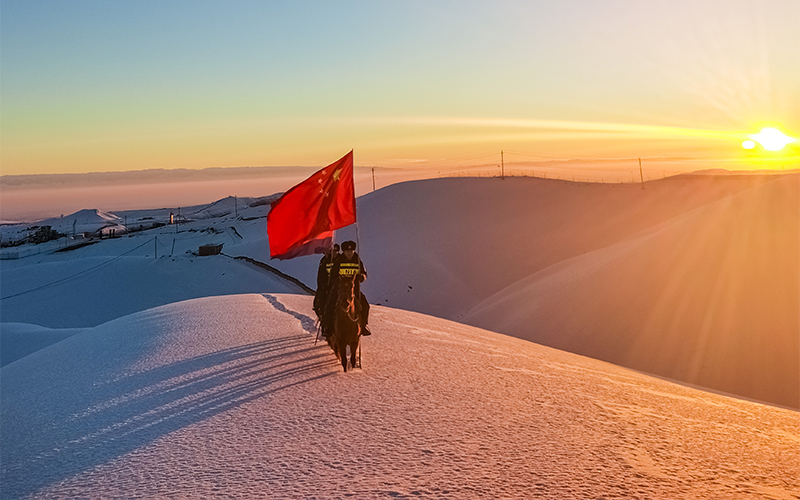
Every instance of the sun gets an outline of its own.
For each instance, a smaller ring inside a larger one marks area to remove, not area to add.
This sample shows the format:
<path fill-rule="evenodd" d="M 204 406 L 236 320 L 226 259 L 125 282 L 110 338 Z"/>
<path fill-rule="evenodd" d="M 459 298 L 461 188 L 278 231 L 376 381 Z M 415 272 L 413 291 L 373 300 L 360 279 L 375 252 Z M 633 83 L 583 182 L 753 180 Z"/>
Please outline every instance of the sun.
<path fill-rule="evenodd" d="M 780 151 L 788 144 L 797 142 L 797 139 L 786 136 L 784 133 L 775 128 L 767 127 L 762 129 L 759 133 L 748 136 L 753 140 L 743 141 L 742 146 L 746 149 L 752 149 L 756 146 L 753 141 L 757 142 L 765 149 L 769 151 Z"/>

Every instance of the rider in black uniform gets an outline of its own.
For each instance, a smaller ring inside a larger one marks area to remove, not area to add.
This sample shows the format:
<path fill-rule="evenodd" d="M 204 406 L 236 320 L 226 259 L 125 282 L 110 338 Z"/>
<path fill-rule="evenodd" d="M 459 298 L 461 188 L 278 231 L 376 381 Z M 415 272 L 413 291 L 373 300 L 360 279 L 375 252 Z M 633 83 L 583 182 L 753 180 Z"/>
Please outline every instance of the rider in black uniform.
<path fill-rule="evenodd" d="M 328 306 L 327 310 L 331 310 L 335 305 L 335 296 L 338 289 L 338 280 L 340 276 L 346 276 L 355 275 L 355 293 L 359 300 L 360 311 L 359 309 L 360 324 L 363 336 L 367 336 L 372 335 L 367 326 L 369 310 L 370 306 L 366 298 L 360 289 L 360 284 L 366 279 L 367 275 L 364 265 L 359 256 L 355 251 L 356 247 L 356 243 L 352 241 L 345 241 L 341 247 L 343 251 L 335 260 L 330 274 L 328 300 Z M 334 302 L 333 307 L 330 303 Z"/>
<path fill-rule="evenodd" d="M 339 244 L 334 244 L 332 248 L 322 258 L 319 264 L 317 278 L 317 290 L 315 295 L 313 308 L 318 317 L 322 319 L 327 299 L 330 281 L 330 274 L 336 259 L 339 255 Z"/>

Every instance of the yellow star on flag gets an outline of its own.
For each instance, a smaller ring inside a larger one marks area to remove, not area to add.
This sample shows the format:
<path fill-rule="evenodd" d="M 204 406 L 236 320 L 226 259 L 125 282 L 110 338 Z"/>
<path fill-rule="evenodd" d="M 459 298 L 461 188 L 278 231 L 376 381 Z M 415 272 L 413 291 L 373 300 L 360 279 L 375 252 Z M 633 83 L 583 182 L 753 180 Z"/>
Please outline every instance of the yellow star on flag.
<path fill-rule="evenodd" d="M 341 172 L 342 169 L 338 169 L 333 173 L 333 177 L 335 181 L 338 181 L 340 176 Z"/>

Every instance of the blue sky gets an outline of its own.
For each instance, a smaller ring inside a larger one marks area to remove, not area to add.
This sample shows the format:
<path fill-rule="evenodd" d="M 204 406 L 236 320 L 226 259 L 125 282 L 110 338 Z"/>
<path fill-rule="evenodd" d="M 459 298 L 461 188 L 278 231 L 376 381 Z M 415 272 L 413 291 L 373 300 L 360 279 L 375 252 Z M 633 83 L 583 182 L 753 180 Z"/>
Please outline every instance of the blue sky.
<path fill-rule="evenodd" d="M 48 2 L 3 0 L 0 6 L 0 126 L 3 174 L 74 172 L 219 166 L 321 164 L 354 148 L 363 164 L 394 165 L 400 159 L 433 160 L 513 147 L 554 156 L 606 157 L 635 151 L 640 154 L 726 154 L 727 142 L 688 140 L 686 136 L 618 133 L 566 130 L 558 123 L 575 122 L 673 127 L 729 133 L 735 147 L 739 136 L 763 123 L 778 124 L 795 137 L 800 133 L 800 3 L 793 0 L 750 1 L 456 2 L 221 2 L 199 1 Z M 539 124 L 524 130 L 497 125 L 504 120 L 531 120 Z M 469 119 L 469 125 L 453 125 L 455 119 Z"/>

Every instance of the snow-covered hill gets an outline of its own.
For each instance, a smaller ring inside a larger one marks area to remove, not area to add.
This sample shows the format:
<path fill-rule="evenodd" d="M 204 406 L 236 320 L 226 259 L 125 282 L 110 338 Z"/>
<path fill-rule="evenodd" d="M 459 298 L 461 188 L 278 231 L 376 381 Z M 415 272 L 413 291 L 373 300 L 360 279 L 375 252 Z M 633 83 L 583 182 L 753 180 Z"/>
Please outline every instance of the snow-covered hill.
<path fill-rule="evenodd" d="M 799 174 L 783 176 L 684 176 L 637 185 L 587 184 L 529 178 L 490 179 L 450 178 L 396 184 L 358 198 L 359 230 L 350 227 L 337 233 L 337 240 L 358 239 L 370 275 L 363 289 L 373 303 L 437 315 L 706 387 L 795 408 L 799 407 L 800 269 Z M 130 313 L 179 300 L 232 293 L 295 293 L 301 289 L 252 265 L 223 256 L 195 258 L 199 245 L 222 244 L 225 255 L 253 258 L 269 264 L 313 287 L 319 256 L 271 262 L 265 227 L 268 205 L 228 198 L 181 212 L 202 214 L 204 218 L 136 233 L 67 252 L 52 253 L 63 243 L 33 247 L 42 254 L 3 262 L 0 268 L 0 316 L 3 322 L 27 323 L 54 328 L 87 328 Z M 166 220 L 169 209 L 126 212 L 129 221 L 150 217 Z"/>
<path fill-rule="evenodd" d="M 532 178 L 483 179 L 479 178 L 439 179 L 398 184 L 360 198 L 358 208 L 360 237 L 364 258 L 371 267 L 370 279 L 365 286 L 374 302 L 454 319 L 492 295 L 526 277 L 564 260 L 612 245 L 639 232 L 671 220 L 699 207 L 775 179 L 771 177 L 734 177 L 682 176 L 647 183 L 644 191 L 639 185 L 580 183 Z"/>
<path fill-rule="evenodd" d="M 73 229 L 78 233 L 98 231 L 104 227 L 111 226 L 118 226 L 122 224 L 123 219 L 116 215 L 97 209 L 83 209 L 63 217 L 46 219 L 37 223 L 40 225 L 48 225 L 59 232 L 66 233 L 72 233 Z"/>
<path fill-rule="evenodd" d="M 344 374 L 326 344 L 315 345 L 310 296 L 250 294 L 194 299 L 143 311 L 91 328 L 1 368 L 2 391 L 0 489 L 1 498 L 211 498 L 215 497 L 306 498 L 761 498 L 792 499 L 800 489 L 797 451 L 800 444 L 800 424 L 794 412 L 690 389 L 598 361 L 456 323 L 411 312 L 374 307 L 374 335 L 363 340 L 363 369 Z"/>
<path fill-rule="evenodd" d="M 370 274 L 364 290 L 375 303 L 432 314 L 694 384 L 800 409 L 800 174 L 784 176 L 684 176 L 646 183 L 645 189 L 634 185 L 586 184 L 538 179 L 444 179 L 398 184 L 359 199 L 361 249 Z"/>
<path fill-rule="evenodd" d="M 91 245 L 67 251 L 57 251 L 67 246 L 58 241 L 51 242 L 50 249 L 44 244 L 40 254 L 14 260 L 3 260 L 0 275 L 0 314 L 3 322 L 28 323 L 53 328 L 78 328 L 95 326 L 130 313 L 173 302 L 199 297 L 251 292 L 304 293 L 302 288 L 244 261 L 221 255 L 197 257 L 199 247 L 205 245 L 222 245 L 225 253 L 243 243 L 247 234 L 247 242 L 267 247 L 264 215 L 269 206 L 259 205 L 253 208 L 234 208 L 232 198 L 213 205 L 225 215 L 210 218 L 208 208 L 199 207 L 196 212 L 204 214 L 206 218 L 176 225 L 169 225 L 116 238 L 99 241 Z M 142 217 L 155 217 L 150 209 L 139 212 L 129 212 L 131 221 Z M 236 219 L 236 209 L 243 220 Z"/>
<path fill-rule="evenodd" d="M 301 288 L 246 262 L 223 256 L 200 257 L 184 254 L 158 258 L 139 256 L 133 256 L 112 260 L 107 257 L 84 258 L 79 261 L 44 262 L 32 269 L 26 266 L 7 271 L 3 281 L 3 293 L 9 293 L 10 297 L 0 303 L 4 322 L 32 323 L 51 328 L 75 328 L 95 326 L 125 315 L 160 305 L 198 297 L 254 292 L 304 293 Z M 63 275 L 64 281 L 53 286 L 47 286 Z M 12 295 L 13 290 L 19 290 L 21 295 Z M 35 290 L 29 294 L 23 293 L 28 290 Z"/>
<path fill-rule="evenodd" d="M 604 248 L 566 260 L 524 278 L 481 302 L 460 318 L 464 322 L 667 377 L 793 407 L 800 405 L 800 342 L 800 201 L 797 177 L 785 177 L 708 204 Z"/>

